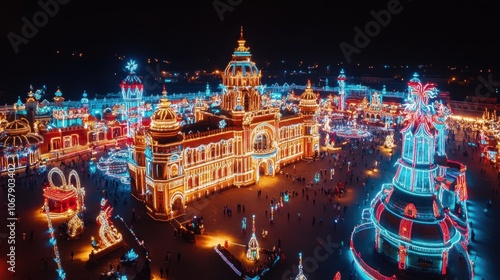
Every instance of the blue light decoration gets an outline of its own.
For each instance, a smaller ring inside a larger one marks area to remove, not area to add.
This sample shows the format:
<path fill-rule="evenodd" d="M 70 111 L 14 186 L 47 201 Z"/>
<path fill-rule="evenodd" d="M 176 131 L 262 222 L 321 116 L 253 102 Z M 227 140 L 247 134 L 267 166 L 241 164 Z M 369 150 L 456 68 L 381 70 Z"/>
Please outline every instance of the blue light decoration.
<path fill-rule="evenodd" d="M 49 207 L 47 203 L 45 203 L 44 206 L 44 212 L 45 210 L 47 220 L 50 237 L 50 243 L 53 247 L 54 253 L 54 259 L 53 259 L 57 266 L 56 270 L 58 274 L 60 280 L 65 280 L 66 278 L 66 274 L 62 266 L 59 252 L 57 244 L 57 240 L 55 238 L 55 234 L 54 236 L 55 231 L 53 227 L 50 215 L 50 211 Z"/>
<path fill-rule="evenodd" d="M 133 60 L 129 60 L 129 61 L 125 67 L 129 72 L 129 73 L 134 74 L 138 67 L 138 64 Z"/>
<path fill-rule="evenodd" d="M 221 120 L 220 122 L 219 120 L 219 125 L 218 125 L 220 129 L 222 129 L 226 127 L 227 125 L 226 121 L 225 120 Z"/>
<path fill-rule="evenodd" d="M 318 173 L 316 173 L 314 177 L 314 181 L 317 183 L 319 183 L 320 179 L 320 174 Z"/>
<path fill-rule="evenodd" d="M 468 257 L 466 246 L 468 242 L 468 228 L 466 203 L 467 197 L 465 174 L 466 166 L 448 159 L 445 152 L 445 137 L 446 121 L 452 112 L 439 101 L 429 105 L 429 100 L 437 96 L 437 89 L 433 83 L 422 84 L 415 74 L 408 84 L 409 88 L 409 97 L 405 106 L 405 126 L 401 131 L 403 144 L 400 159 L 395 163 L 396 171 L 392 183 L 383 184 L 381 189 L 372 202 L 367 216 L 363 210 L 364 223 L 355 227 L 352 233 L 350 245 L 354 260 L 364 275 L 371 279 L 382 279 L 387 280 L 398 278 L 399 273 L 407 275 L 415 271 L 440 275 L 457 276 L 448 274 L 449 255 L 452 250 Z M 394 275 L 383 275 L 376 268 L 376 262 L 372 263 L 370 258 L 363 258 L 367 243 L 366 234 L 374 236 L 373 244 L 377 253 L 374 258 L 382 257 L 392 259 Z M 468 265 L 469 278 L 473 279 L 474 274 L 472 266 Z"/>
<path fill-rule="evenodd" d="M 247 225 L 247 218 L 245 217 L 244 216 L 242 220 L 242 224 L 241 226 L 243 231 L 246 231 Z"/>
<path fill-rule="evenodd" d="M 128 71 L 128 75 L 122 81 L 120 84 L 121 94 L 123 101 L 121 110 L 123 114 L 123 118 L 127 121 L 127 136 L 131 138 L 135 131 L 139 128 L 142 121 L 142 117 L 144 113 L 145 108 L 142 103 L 142 98 L 144 87 L 142 77 L 136 75 L 136 71 L 138 68 L 138 64 L 134 60 L 130 60 L 125 67 Z"/>
<path fill-rule="evenodd" d="M 122 261 L 127 262 L 132 262 L 137 260 L 138 259 L 138 255 L 134 250 L 132 247 L 131 249 L 124 254 L 124 257 Z"/>
<path fill-rule="evenodd" d="M 108 156 L 104 156 L 99 159 L 97 163 L 93 163 L 91 160 L 92 165 L 88 166 L 93 174 L 96 167 L 108 177 L 118 178 L 123 184 L 130 184 L 130 179 L 128 169 L 128 163 L 129 159 L 128 150 L 124 150 L 113 148 L 109 149 Z"/>

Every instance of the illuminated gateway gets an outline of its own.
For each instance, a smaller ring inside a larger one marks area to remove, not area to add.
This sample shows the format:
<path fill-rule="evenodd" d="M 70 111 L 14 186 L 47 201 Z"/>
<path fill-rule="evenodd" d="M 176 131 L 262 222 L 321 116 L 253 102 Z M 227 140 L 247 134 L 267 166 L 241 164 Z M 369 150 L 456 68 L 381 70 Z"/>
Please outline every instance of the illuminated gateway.
<path fill-rule="evenodd" d="M 151 117 L 151 122 L 148 128 L 137 129 L 133 136 L 129 166 L 132 194 L 146 204 L 149 214 L 158 219 L 168 219 L 183 212 L 186 204 L 194 200 L 231 186 L 243 187 L 255 184 L 261 175 L 273 175 L 284 165 L 302 159 L 312 159 L 319 151 L 319 133 L 315 119 L 319 106 L 317 100 L 317 96 L 309 85 L 303 94 L 299 104 L 299 113 L 289 110 L 281 110 L 279 105 L 264 102 L 262 97 L 264 87 L 261 83 L 261 73 L 251 58 L 251 54 L 241 31 L 241 37 L 229 63 L 222 75 L 222 94 L 220 103 L 208 108 L 200 101 L 195 101 L 194 110 L 195 123 L 181 126 L 179 118 L 170 105 L 165 87 L 159 105 Z"/>
<path fill-rule="evenodd" d="M 467 190 L 465 175 L 466 167 L 460 163 L 448 160 L 445 151 L 445 121 L 451 112 L 439 102 L 429 104 L 429 99 L 435 97 L 436 90 L 433 84 L 423 84 L 415 77 L 409 82 L 410 90 L 409 103 L 406 107 L 406 126 L 402 130 L 402 154 L 397 163 L 397 171 L 391 183 L 383 184 L 382 189 L 372 202 L 370 209 L 366 209 L 363 214 L 364 222 L 353 230 L 351 241 L 351 249 L 358 266 L 370 279 L 442 279 L 444 274 L 449 279 L 473 279 L 473 272 L 467 250 L 469 235 L 466 204 Z M 460 264 L 458 254 L 463 254 L 466 265 Z M 392 267 L 385 264 L 387 259 L 394 263 Z"/>

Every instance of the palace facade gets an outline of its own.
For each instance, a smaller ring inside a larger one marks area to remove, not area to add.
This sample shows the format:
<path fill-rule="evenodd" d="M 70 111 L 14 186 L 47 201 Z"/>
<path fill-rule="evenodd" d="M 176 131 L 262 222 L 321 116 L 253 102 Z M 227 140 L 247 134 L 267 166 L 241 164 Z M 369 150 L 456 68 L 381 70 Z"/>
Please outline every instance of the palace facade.
<path fill-rule="evenodd" d="M 273 176 L 284 165 L 303 159 L 311 159 L 319 153 L 319 128 L 316 119 L 319 107 L 318 98 L 309 84 L 295 109 L 269 101 L 264 93 L 264 87 L 261 83 L 261 73 L 251 58 L 251 54 L 242 33 L 229 63 L 222 74 L 222 89 L 220 101 L 208 105 L 200 100 L 195 101 L 193 112 L 196 121 L 192 124 L 180 125 L 181 119 L 173 109 L 164 88 L 160 102 L 152 116 L 149 127 L 140 127 L 134 131 L 130 148 L 130 157 L 129 166 L 132 194 L 146 205 L 149 214 L 158 219 L 168 219 L 183 212 L 187 204 L 197 199 L 229 187 L 243 187 L 256 184 L 262 175 Z"/>

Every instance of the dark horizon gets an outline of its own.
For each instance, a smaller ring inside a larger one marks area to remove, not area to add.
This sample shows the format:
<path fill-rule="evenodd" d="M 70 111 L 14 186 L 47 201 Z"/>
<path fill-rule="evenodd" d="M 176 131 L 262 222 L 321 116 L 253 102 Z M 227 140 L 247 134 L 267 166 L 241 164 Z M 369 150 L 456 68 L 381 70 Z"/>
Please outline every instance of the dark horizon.
<path fill-rule="evenodd" d="M 46 83 L 51 95 L 59 85 L 62 91 L 80 96 L 84 89 L 91 93 L 117 92 L 119 81 L 127 74 L 121 70 L 128 59 L 136 59 L 144 76 L 155 70 L 156 64 L 146 65 L 146 57 L 167 60 L 170 64 L 160 63 L 162 71 L 223 70 L 231 58 L 242 26 L 247 44 L 259 69 L 275 73 L 287 69 L 299 69 L 298 63 L 302 61 L 302 68 L 318 64 L 317 75 L 325 75 L 326 66 L 330 65 L 330 75 L 335 76 L 340 68 L 345 69 L 347 74 L 357 76 L 368 73 L 367 65 L 375 65 L 377 71 L 384 65 L 409 65 L 408 72 L 419 72 L 423 66 L 433 65 L 426 69 L 434 75 L 450 75 L 439 70 L 456 66 L 461 72 L 467 65 L 471 71 L 463 75 L 477 76 L 480 70 L 491 69 L 495 75 L 499 57 L 491 40 L 495 27 L 494 17 L 499 10 L 493 2 L 477 1 L 465 4 L 446 1 L 436 6 L 427 1 L 389 1 L 326 3 L 315 1 L 304 3 L 292 3 L 281 1 L 233 1 L 233 6 L 224 1 L 205 1 L 196 4 L 181 2 L 174 7 L 168 2 L 148 0 L 136 5 L 127 5 L 117 1 L 105 6 L 93 1 L 69 1 L 65 4 L 58 4 L 58 8 L 27 42 L 15 46 L 10 42 L 15 34 L 22 36 L 23 16 L 32 21 L 35 14 L 43 10 L 39 3 L 8 3 L 0 16 L 2 35 L 2 60 L 0 90 L 10 103 L 16 102 L 18 95 L 24 98 L 31 83 L 36 89 Z M 357 28 L 371 34 L 362 46 L 355 38 L 360 36 Z M 393 76 L 395 71 L 379 71 L 381 75 Z M 352 53 L 346 56 L 342 51 L 341 46 Z M 117 56 L 125 56 L 124 61 L 118 61 Z"/>

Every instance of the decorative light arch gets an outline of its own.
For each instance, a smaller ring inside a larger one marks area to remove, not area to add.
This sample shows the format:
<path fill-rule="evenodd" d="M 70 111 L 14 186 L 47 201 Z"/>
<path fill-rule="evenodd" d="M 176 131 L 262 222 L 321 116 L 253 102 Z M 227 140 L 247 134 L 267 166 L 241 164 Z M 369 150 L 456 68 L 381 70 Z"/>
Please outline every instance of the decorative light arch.
<path fill-rule="evenodd" d="M 68 184 L 76 189 L 77 199 L 77 207 L 78 211 L 82 211 L 84 207 L 84 201 L 85 191 L 81 186 L 80 180 L 77 171 L 73 169 L 69 174 L 68 177 Z M 71 185 L 71 179 L 74 178 L 76 186 Z"/>

